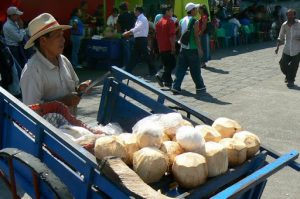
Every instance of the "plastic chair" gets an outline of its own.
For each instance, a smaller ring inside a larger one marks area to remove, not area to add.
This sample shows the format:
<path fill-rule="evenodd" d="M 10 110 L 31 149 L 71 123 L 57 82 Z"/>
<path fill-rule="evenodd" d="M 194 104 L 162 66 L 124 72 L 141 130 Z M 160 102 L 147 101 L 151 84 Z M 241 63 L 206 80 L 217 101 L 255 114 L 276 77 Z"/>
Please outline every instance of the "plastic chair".
<path fill-rule="evenodd" d="M 237 46 L 237 41 L 239 37 L 238 28 L 237 24 L 231 23 L 228 23 L 224 24 L 224 27 L 226 35 L 227 40 L 232 39 L 233 41 L 234 46 Z"/>
<path fill-rule="evenodd" d="M 226 32 L 224 28 L 218 28 L 216 31 L 216 35 L 218 42 L 221 37 L 222 40 L 222 47 L 228 47 L 228 38 L 226 36 Z"/>
<path fill-rule="evenodd" d="M 251 31 L 250 27 L 247 25 L 242 25 L 241 28 L 241 39 L 242 43 L 248 44 L 248 42 L 251 37 L 252 32 Z"/>

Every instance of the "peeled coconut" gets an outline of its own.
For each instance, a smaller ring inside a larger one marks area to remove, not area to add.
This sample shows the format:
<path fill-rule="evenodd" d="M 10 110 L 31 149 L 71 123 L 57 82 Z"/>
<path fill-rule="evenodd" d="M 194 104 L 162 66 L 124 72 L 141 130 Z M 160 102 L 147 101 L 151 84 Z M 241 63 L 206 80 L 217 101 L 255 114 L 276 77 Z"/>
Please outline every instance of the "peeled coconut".
<path fill-rule="evenodd" d="M 238 133 L 237 133 L 232 137 L 235 139 L 241 141 L 246 145 L 247 149 L 247 158 L 253 157 L 259 150 L 260 146 L 260 139 L 254 134 L 248 131 L 242 131 Z"/>
<path fill-rule="evenodd" d="M 129 164 L 128 160 L 129 160 L 125 145 L 124 145 L 123 141 L 119 140 L 116 136 L 105 136 L 97 139 L 95 144 L 94 151 L 96 158 L 101 159 L 102 159 L 107 156 L 113 156 L 121 158 L 126 164 Z"/>
<path fill-rule="evenodd" d="M 163 152 L 158 149 L 154 147 L 146 147 L 141 149 L 133 154 L 133 168 L 136 173 L 140 176 L 143 181 L 147 183 L 151 183 L 159 181 L 162 176 L 164 175 L 168 168 L 168 158 Z"/>
<path fill-rule="evenodd" d="M 123 143 L 126 149 L 128 159 L 129 160 L 125 162 L 127 162 L 131 165 L 132 164 L 133 154 L 135 152 L 139 150 L 139 145 L 138 147 L 136 136 L 134 134 L 130 133 L 123 133 L 118 136 L 118 137 Z"/>
<path fill-rule="evenodd" d="M 204 155 L 206 159 L 208 170 L 208 177 L 212 177 L 225 173 L 228 169 L 228 157 L 226 149 L 224 146 L 218 143 L 214 142 L 206 142 L 205 145 L 205 155 Z"/>
<path fill-rule="evenodd" d="M 220 140 L 219 144 L 223 145 L 226 149 L 228 154 L 229 167 L 234 167 L 240 165 L 246 161 L 247 157 L 247 148 L 245 144 L 243 142 L 236 139 L 230 138 L 225 138 L 221 140 Z"/>
<path fill-rule="evenodd" d="M 169 160 L 169 165 L 171 166 L 173 163 L 176 156 L 183 153 L 184 151 L 177 142 L 171 141 L 166 141 L 164 142 L 163 142 L 161 147 L 160 150 L 164 152 L 168 156 Z"/>
<path fill-rule="evenodd" d="M 206 181 L 208 174 L 208 170 L 206 160 L 202 155 L 196 153 L 190 152 L 186 153 L 184 153 L 177 156 L 175 158 L 174 162 L 172 166 L 172 171 L 174 176 L 176 180 L 181 186 L 189 189 L 192 188 L 196 187 L 202 184 Z"/>
<path fill-rule="evenodd" d="M 188 152 L 195 152 L 201 154 L 202 154 L 206 151 L 204 151 L 205 145 L 205 141 L 203 137 L 201 135 L 194 127 L 188 126 L 183 126 L 179 128 L 176 133 L 176 140 L 183 149 Z"/>
<path fill-rule="evenodd" d="M 169 141 L 170 141 L 170 139 L 168 135 L 164 133 L 163 132 L 162 138 L 162 142 Z"/>
<path fill-rule="evenodd" d="M 221 134 L 216 130 L 212 127 L 207 125 L 199 125 L 194 128 L 198 131 L 199 131 L 202 136 L 205 140 L 207 142 L 211 141 L 214 142 L 219 142 L 222 138 Z"/>
<path fill-rule="evenodd" d="M 171 138 L 173 138 L 175 136 L 176 132 L 177 129 L 182 126 L 192 126 L 192 124 L 188 121 L 183 119 L 180 113 L 177 113 L 173 112 L 175 113 L 170 113 L 161 115 L 160 121 L 162 124 L 164 128 L 164 133 L 165 133 Z"/>
<path fill-rule="evenodd" d="M 163 134 L 163 127 L 159 125 L 156 124 L 158 123 L 153 123 L 150 121 L 142 123 L 140 123 L 140 126 L 133 131 L 133 134 L 135 134 L 137 139 L 137 142 L 140 148 L 147 147 L 155 147 L 160 148 L 162 142 Z"/>
<path fill-rule="evenodd" d="M 212 125 L 212 127 L 218 131 L 222 136 L 224 138 L 230 138 L 232 137 L 234 133 L 241 131 L 241 126 L 235 121 L 231 119 L 223 117 L 219 117 L 221 118 L 216 119 Z"/>

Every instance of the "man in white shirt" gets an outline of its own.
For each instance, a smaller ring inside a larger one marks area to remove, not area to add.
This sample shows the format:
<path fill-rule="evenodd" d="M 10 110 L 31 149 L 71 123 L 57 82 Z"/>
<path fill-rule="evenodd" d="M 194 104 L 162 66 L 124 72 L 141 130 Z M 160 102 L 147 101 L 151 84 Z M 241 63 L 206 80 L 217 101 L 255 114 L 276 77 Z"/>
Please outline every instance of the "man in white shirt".
<path fill-rule="evenodd" d="M 278 40 L 277 47 L 275 51 L 276 55 L 278 53 L 279 47 L 285 41 L 283 52 L 281 59 L 279 63 L 281 68 L 281 70 L 286 77 L 285 78 L 285 82 L 287 83 L 287 87 L 291 88 L 294 87 L 294 83 L 300 60 L 300 22 L 296 17 L 296 11 L 293 9 L 289 9 L 287 13 L 287 16 L 288 20 L 282 24 L 279 35 Z"/>
<path fill-rule="evenodd" d="M 112 15 L 109 16 L 107 20 L 107 25 L 112 27 L 115 28 L 115 26 L 117 23 L 118 18 L 119 14 L 119 12 L 117 8 L 113 8 L 113 12 Z"/>
<path fill-rule="evenodd" d="M 130 30 L 123 33 L 123 37 L 127 37 L 131 35 L 133 35 L 135 40 L 133 52 L 130 59 L 128 66 L 126 66 L 125 70 L 131 73 L 136 65 L 136 64 L 141 62 L 143 61 L 147 62 L 149 69 L 149 75 L 153 77 L 156 73 L 156 71 L 155 67 L 152 62 L 151 59 L 148 49 L 148 43 L 149 23 L 147 19 L 144 15 L 143 13 L 144 11 L 142 7 L 137 6 L 135 9 L 135 15 L 137 18 L 137 20 L 134 27 Z"/>

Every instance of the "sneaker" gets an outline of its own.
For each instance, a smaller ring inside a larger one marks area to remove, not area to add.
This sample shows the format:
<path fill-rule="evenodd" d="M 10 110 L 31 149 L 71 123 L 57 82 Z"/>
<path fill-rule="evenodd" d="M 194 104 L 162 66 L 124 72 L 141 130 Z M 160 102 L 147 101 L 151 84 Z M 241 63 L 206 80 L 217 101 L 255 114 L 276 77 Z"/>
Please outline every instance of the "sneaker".
<path fill-rule="evenodd" d="M 293 88 L 295 86 L 294 82 L 288 82 L 287 85 L 288 88 Z"/>
<path fill-rule="evenodd" d="M 166 82 L 165 81 L 164 86 L 167 87 L 171 88 L 172 87 L 172 83 Z"/>
<path fill-rule="evenodd" d="M 181 93 L 181 89 L 179 89 L 171 88 L 171 92 L 175 95 L 177 95 Z"/>
<path fill-rule="evenodd" d="M 201 66 L 201 68 L 207 68 L 207 66 L 204 62 Z"/>
<path fill-rule="evenodd" d="M 157 73 L 155 76 L 156 80 L 159 85 L 159 86 L 164 87 L 164 84 L 162 79 Z"/>
<path fill-rule="evenodd" d="M 196 94 L 201 94 L 206 93 L 206 87 L 201 88 L 197 89 L 196 90 Z"/>

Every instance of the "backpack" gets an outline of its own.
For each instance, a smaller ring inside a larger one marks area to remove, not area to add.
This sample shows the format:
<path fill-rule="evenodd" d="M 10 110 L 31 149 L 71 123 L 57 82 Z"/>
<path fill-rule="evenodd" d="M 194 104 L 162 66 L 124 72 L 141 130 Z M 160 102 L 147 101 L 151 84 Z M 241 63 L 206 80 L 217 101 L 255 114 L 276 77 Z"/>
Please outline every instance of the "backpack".
<path fill-rule="evenodd" d="M 188 46 L 190 39 L 191 32 L 196 21 L 197 20 L 193 18 L 191 19 L 190 19 L 187 30 L 181 35 L 180 40 L 179 40 L 181 44 Z"/>

